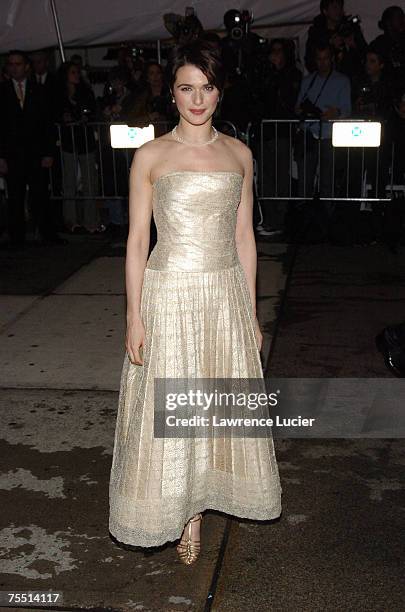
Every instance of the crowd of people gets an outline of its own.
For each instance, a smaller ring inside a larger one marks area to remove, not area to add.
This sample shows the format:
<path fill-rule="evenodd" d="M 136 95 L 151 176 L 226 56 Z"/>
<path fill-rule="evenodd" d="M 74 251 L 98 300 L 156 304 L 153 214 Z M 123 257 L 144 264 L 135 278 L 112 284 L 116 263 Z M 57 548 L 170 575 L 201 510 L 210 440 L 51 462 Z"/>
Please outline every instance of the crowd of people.
<path fill-rule="evenodd" d="M 119 232 L 127 226 L 128 214 L 125 197 L 128 193 L 128 160 L 119 152 L 112 152 L 108 127 L 111 122 L 125 122 L 138 125 L 174 118 L 173 110 L 163 76 L 163 68 L 157 61 L 149 61 L 141 70 L 135 69 L 130 55 L 126 53 L 119 57 L 119 63 L 110 71 L 103 96 L 97 98 L 83 68 L 80 56 L 75 56 L 62 64 L 55 74 L 49 68 L 49 55 L 44 51 L 38 51 L 29 56 L 19 49 L 8 52 L 0 90 L 0 173 L 7 182 L 7 224 L 11 244 L 21 248 L 26 242 L 25 198 L 28 184 L 29 206 L 41 243 L 61 243 L 66 241 L 57 234 L 60 224 L 50 194 L 50 181 L 53 194 L 61 193 L 63 197 L 62 216 L 64 230 L 73 234 L 95 234 L 111 229 Z M 108 213 L 109 228 L 103 221 L 100 204 L 101 194 Z"/>
<path fill-rule="evenodd" d="M 262 202 L 263 217 L 258 232 L 268 236 L 285 233 L 291 195 L 308 202 L 317 194 L 322 198 L 330 196 L 331 185 L 337 198 L 342 184 L 351 186 L 348 195 L 353 195 L 357 187 L 346 175 L 347 169 L 333 153 L 330 120 L 352 117 L 384 121 L 381 162 L 379 170 L 371 158 L 361 162 L 368 172 L 367 182 L 376 186 L 376 196 L 381 196 L 390 171 L 392 181 L 403 183 L 405 112 L 405 14 L 399 6 L 392 6 L 384 10 L 379 25 L 383 33 L 368 44 L 364 37 L 359 18 L 345 15 L 344 0 L 320 0 L 320 12 L 308 31 L 304 66 L 299 66 L 294 40 L 280 38 L 269 41 L 260 62 L 237 63 L 238 49 L 230 35 L 223 38 L 211 33 L 198 33 L 222 50 L 227 69 L 227 78 L 217 119 L 227 121 L 234 125 L 240 137 L 244 137 L 249 122 L 255 128 L 265 119 L 274 121 L 263 125 L 263 146 L 257 146 L 259 139 L 252 138 L 252 147 L 263 171 L 257 182 L 263 185 L 263 195 L 271 198 Z M 32 217 L 43 243 L 64 242 L 58 234 L 58 222 L 48 186 L 51 179 L 52 193 L 61 193 L 63 227 L 66 232 L 85 234 L 125 229 L 128 222 L 128 153 L 111 150 L 108 127 L 112 121 L 141 126 L 154 122 L 156 135 L 164 133 L 178 118 L 165 77 L 164 67 L 155 60 L 144 62 L 134 59 L 129 49 L 123 47 L 118 51 L 117 64 L 109 72 L 102 96 L 96 97 L 80 56 L 73 56 L 55 72 L 51 72 L 48 54 L 41 50 L 30 55 L 16 49 L 8 53 L 0 85 L 0 172 L 7 184 L 7 222 L 11 243 L 20 247 L 25 243 L 25 197 L 28 184 Z M 313 217 L 319 228 L 328 228 L 338 209 L 331 198 L 322 208 L 322 219 Z M 378 235 L 380 220 L 372 213 L 370 241 Z M 395 170 L 388 162 L 391 143 L 395 143 Z M 359 156 L 353 155 L 352 168 L 359 170 Z M 245 48 L 255 49 L 253 34 Z M 297 177 L 292 178 L 292 163 L 297 166 Z M 108 215 L 101 216 L 101 200 Z M 287 121 L 294 121 L 294 132 Z"/>
<path fill-rule="evenodd" d="M 265 123 L 263 131 L 263 195 L 273 199 L 264 201 L 261 234 L 270 236 L 284 233 L 291 209 L 297 214 L 292 226 L 309 225 L 312 236 L 321 240 L 333 236 L 338 241 L 366 244 L 377 241 L 396 226 L 398 232 L 403 222 L 401 208 L 396 205 L 384 209 L 378 205 L 364 207 L 351 201 L 348 206 L 337 205 L 337 198 L 386 197 L 385 187 L 389 184 L 404 184 L 405 159 L 402 134 L 405 127 L 405 15 L 399 6 L 391 6 L 384 10 L 379 25 L 383 33 L 367 44 L 362 32 L 359 18 L 346 16 L 343 0 L 321 0 L 319 13 L 308 32 L 305 56 L 306 75 L 297 67 L 290 41 L 273 40 L 271 46 L 272 69 L 264 83 L 262 118 L 285 121 L 282 123 Z M 382 141 L 378 150 L 345 152 L 332 147 L 332 120 L 349 118 L 376 120 L 382 122 Z M 296 181 L 292 180 L 292 164 L 297 166 Z M 292 206 L 288 196 L 299 198 L 297 204 Z M 318 205 L 314 205 L 313 195 L 319 196 Z M 288 121 L 306 120 L 291 125 Z M 301 206 L 310 199 L 311 206 Z"/>

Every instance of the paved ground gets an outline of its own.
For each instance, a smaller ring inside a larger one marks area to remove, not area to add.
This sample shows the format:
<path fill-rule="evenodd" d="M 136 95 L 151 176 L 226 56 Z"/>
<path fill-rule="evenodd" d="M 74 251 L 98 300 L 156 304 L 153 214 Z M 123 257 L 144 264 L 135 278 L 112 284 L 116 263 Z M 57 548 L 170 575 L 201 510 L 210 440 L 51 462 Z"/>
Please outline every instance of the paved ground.
<path fill-rule="evenodd" d="M 202 530 L 203 554 L 192 569 L 179 564 L 173 545 L 149 555 L 116 545 L 108 534 L 108 484 L 124 337 L 124 245 L 108 245 L 104 237 L 90 242 L 82 236 L 69 245 L 15 256 L 0 255 L 0 269 L 6 270 L 1 302 L 0 355 L 0 407 L 3 417 L 1 444 L 2 469 L 0 473 L 1 519 L 0 590 L 62 590 L 65 604 L 54 609 L 233 611 L 268 610 L 291 611 L 404 610 L 402 530 L 404 525 L 405 494 L 404 472 L 405 454 L 403 440 L 275 440 L 283 488 L 283 517 L 267 523 L 239 520 L 211 511 L 206 513 Z M 273 376 L 362 376 L 390 378 L 373 346 L 373 333 L 400 316 L 404 298 L 403 253 L 396 257 L 377 247 L 342 249 L 323 246 L 294 248 L 281 244 L 259 243 L 258 312 L 264 334 L 263 363 Z M 44 272 L 45 261 L 50 265 L 50 274 Z"/>
<path fill-rule="evenodd" d="M 405 439 L 337 439 L 275 440 L 283 489 L 283 516 L 265 526 L 233 520 L 212 609 L 218 612 L 275 610 L 281 612 L 362 611 L 404 612 L 405 608 L 404 560 L 405 492 Z M 316 245 L 299 247 L 288 284 L 288 289 L 276 330 L 267 375 L 273 377 L 347 377 L 386 378 L 389 386 L 394 382 L 375 349 L 374 336 L 385 325 L 403 320 L 405 311 L 405 272 L 404 249 L 396 256 L 383 247 L 349 248 Z"/>

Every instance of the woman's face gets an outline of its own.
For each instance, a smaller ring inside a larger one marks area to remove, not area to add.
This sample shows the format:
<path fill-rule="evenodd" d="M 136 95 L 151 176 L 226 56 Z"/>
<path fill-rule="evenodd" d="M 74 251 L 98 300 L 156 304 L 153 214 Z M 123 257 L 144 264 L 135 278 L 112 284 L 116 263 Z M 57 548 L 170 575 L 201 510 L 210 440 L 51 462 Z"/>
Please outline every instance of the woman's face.
<path fill-rule="evenodd" d="M 271 48 L 270 57 L 270 61 L 272 65 L 277 69 L 275 70 L 281 70 L 286 65 L 286 60 L 282 44 L 275 43 Z"/>
<path fill-rule="evenodd" d="M 181 116 L 189 122 L 198 125 L 205 123 L 215 112 L 220 93 L 216 87 L 208 82 L 206 75 L 197 67 L 190 64 L 188 64 L 178 69 L 176 73 L 176 79 L 173 88 L 173 93 L 177 107 Z M 191 112 L 194 110 L 199 112 Z"/>
<path fill-rule="evenodd" d="M 150 85 L 154 86 L 155 85 L 161 85 L 163 81 L 163 77 L 161 68 L 157 65 L 156 64 L 152 64 L 152 65 L 148 67 L 147 76 L 147 81 Z"/>
<path fill-rule="evenodd" d="M 365 66 L 367 74 L 371 77 L 380 75 L 382 71 L 384 65 L 381 63 L 378 55 L 374 53 L 367 53 Z"/>
<path fill-rule="evenodd" d="M 330 3 L 328 7 L 324 10 L 324 14 L 328 20 L 335 23 L 339 23 L 343 17 L 344 11 L 342 3 L 337 0 Z"/>
<path fill-rule="evenodd" d="M 80 81 L 80 70 L 78 66 L 75 65 L 70 67 L 68 71 L 67 76 L 68 83 L 77 85 Z"/>
<path fill-rule="evenodd" d="M 389 30 L 395 33 L 401 33 L 405 31 L 405 16 L 402 10 L 398 10 L 393 14 L 389 23 Z"/>

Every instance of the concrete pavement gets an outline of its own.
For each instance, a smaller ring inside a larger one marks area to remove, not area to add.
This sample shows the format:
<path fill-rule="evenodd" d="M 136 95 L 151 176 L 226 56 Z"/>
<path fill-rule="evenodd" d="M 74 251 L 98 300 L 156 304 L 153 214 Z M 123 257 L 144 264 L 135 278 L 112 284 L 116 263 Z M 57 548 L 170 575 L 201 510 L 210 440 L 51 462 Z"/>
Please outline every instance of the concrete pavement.
<path fill-rule="evenodd" d="M 120 375 L 124 353 L 125 296 L 124 291 L 124 244 L 109 245 L 101 240 L 90 257 L 79 241 L 80 256 L 72 245 L 57 247 L 58 255 L 31 250 L 15 256 L 14 269 L 20 270 L 17 295 L 11 294 L 12 274 L 8 277 L 1 303 L 5 306 L 0 333 L 0 378 L 3 425 L 0 443 L 3 460 L 0 481 L 2 508 L 0 535 L 3 551 L 1 567 L 1 589 L 63 591 L 65 607 L 123 610 L 203 610 L 207 603 L 228 517 L 212 510 L 206 513 L 202 533 L 204 551 L 196 567 L 188 568 L 179 563 L 173 544 L 167 545 L 152 555 L 115 544 L 108 534 L 108 488 Z M 264 332 L 263 358 L 265 362 L 270 347 L 271 331 L 285 276 L 286 245 L 264 244 L 259 246 L 259 276 L 258 311 Z M 40 276 L 34 281 L 31 273 L 27 273 L 27 295 L 24 295 L 24 260 L 32 267 L 35 256 L 50 261 L 61 260 L 66 277 L 54 287 L 55 272 L 47 283 Z M 65 263 L 71 256 L 75 261 L 75 271 Z"/>

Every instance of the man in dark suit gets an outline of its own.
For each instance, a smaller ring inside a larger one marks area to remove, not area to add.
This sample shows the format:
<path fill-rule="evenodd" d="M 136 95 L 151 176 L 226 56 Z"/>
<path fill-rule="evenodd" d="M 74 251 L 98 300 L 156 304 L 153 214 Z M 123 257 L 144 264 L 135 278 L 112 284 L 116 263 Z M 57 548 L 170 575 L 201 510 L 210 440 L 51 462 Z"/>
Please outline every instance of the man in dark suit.
<path fill-rule="evenodd" d="M 55 108 L 57 89 L 57 79 L 54 73 L 49 70 L 49 58 L 47 53 L 42 49 L 31 54 L 32 76 L 32 80 L 37 84 L 42 86 L 46 95 L 49 107 L 52 112 Z"/>
<path fill-rule="evenodd" d="M 54 220 L 50 206 L 49 187 L 49 170 L 52 166 L 56 139 L 51 115 L 45 93 L 42 88 L 29 79 L 29 60 L 23 51 L 9 51 L 7 58 L 7 69 L 10 79 L 0 85 L 0 174 L 6 177 L 8 193 L 8 206 L 7 211 L 9 236 L 12 245 L 20 247 L 26 244 L 25 236 L 26 230 L 25 225 L 24 204 L 27 184 L 29 186 L 30 202 L 34 221 L 39 230 L 43 243 L 66 242 L 56 235 Z"/>

